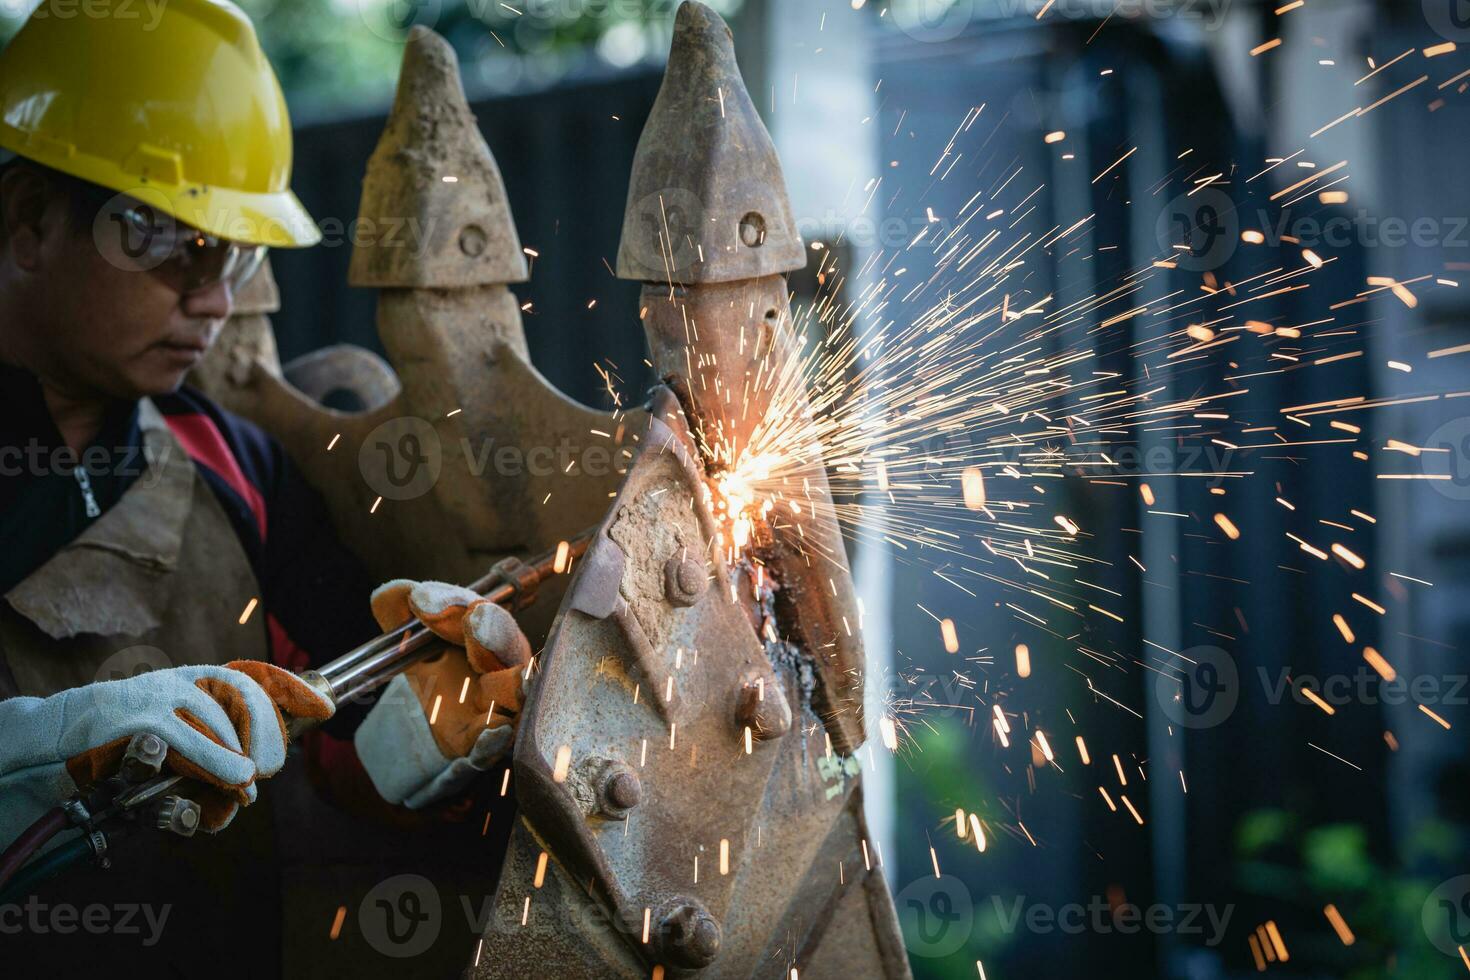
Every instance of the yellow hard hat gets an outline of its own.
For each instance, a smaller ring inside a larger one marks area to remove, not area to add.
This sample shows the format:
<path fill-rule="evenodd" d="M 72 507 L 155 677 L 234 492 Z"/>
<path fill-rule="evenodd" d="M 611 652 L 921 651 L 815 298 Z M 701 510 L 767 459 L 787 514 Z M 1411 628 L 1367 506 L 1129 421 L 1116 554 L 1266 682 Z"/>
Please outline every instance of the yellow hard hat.
<path fill-rule="evenodd" d="M 63 18 L 43 3 L 0 55 L 0 148 L 77 178 L 134 196 L 204 232 L 237 242 L 275 247 L 309 246 L 320 240 L 319 229 L 289 187 L 292 156 L 291 128 L 282 92 L 246 14 L 226 0 L 171 0 L 161 5 L 91 0 L 84 10 Z"/>

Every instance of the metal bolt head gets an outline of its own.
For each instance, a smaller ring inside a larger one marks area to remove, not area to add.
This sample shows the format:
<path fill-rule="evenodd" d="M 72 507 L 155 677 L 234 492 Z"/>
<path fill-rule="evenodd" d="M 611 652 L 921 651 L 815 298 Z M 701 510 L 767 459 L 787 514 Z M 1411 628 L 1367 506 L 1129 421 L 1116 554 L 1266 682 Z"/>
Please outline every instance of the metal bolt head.
<path fill-rule="evenodd" d="M 608 815 L 620 818 L 641 802 L 641 782 L 635 772 L 624 767 L 618 767 L 611 770 L 603 782 L 603 809 Z"/>
<path fill-rule="evenodd" d="M 665 590 L 666 597 L 671 604 L 682 607 L 692 606 L 708 588 L 708 572 L 705 563 L 697 557 L 684 557 L 674 556 L 667 561 L 664 568 Z"/>
<path fill-rule="evenodd" d="M 159 775 L 167 752 L 167 745 L 162 739 L 151 733 L 140 733 L 133 736 L 128 743 L 121 766 L 122 777 L 129 783 L 140 783 Z"/>
<path fill-rule="evenodd" d="M 669 910 L 660 920 L 659 936 L 662 958 L 672 965 L 688 969 L 701 969 L 710 965 L 718 955 L 722 933 L 719 923 L 695 899 L 681 899 L 674 900 Z"/>
<path fill-rule="evenodd" d="M 193 801 L 174 795 L 169 795 L 160 800 L 156 812 L 156 827 L 186 837 L 192 836 L 199 827 L 201 816 L 200 806 Z"/>

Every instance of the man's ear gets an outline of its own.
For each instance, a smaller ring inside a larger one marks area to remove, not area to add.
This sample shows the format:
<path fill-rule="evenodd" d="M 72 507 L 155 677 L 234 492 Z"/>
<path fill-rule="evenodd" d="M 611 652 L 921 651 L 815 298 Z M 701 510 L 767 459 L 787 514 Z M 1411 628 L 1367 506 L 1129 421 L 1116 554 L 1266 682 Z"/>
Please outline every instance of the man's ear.
<path fill-rule="evenodd" d="M 8 168 L 0 177 L 0 219 L 3 223 L 3 241 L 15 264 L 25 271 L 33 271 L 39 263 L 42 238 L 42 222 L 48 197 L 46 177 L 30 168 L 23 165 Z"/>

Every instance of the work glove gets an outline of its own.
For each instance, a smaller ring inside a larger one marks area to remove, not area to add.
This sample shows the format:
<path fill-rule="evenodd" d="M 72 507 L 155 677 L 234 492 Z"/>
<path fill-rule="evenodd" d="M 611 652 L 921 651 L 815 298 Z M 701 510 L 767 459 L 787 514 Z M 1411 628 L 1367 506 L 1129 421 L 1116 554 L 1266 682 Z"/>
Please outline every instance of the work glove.
<path fill-rule="evenodd" d="M 188 793 L 201 807 L 200 827 L 213 833 L 229 825 L 239 808 L 257 799 L 256 781 L 278 773 L 286 761 L 287 735 L 283 711 L 297 718 L 328 719 L 335 711 L 332 702 L 289 672 L 260 661 L 237 661 L 224 665 L 183 666 L 73 688 L 45 698 L 19 697 L 0 702 L 0 840 L 11 839 L 47 810 L 100 779 L 117 773 L 130 738 L 148 732 L 168 743 L 164 768 L 198 782 Z"/>
<path fill-rule="evenodd" d="M 384 631 L 392 631 L 416 618 L 451 646 L 443 655 L 415 665 L 393 679 L 353 737 L 358 755 L 379 794 L 389 802 L 417 810 L 456 794 L 505 755 L 512 743 L 522 701 L 522 679 L 531 656 L 530 644 L 508 611 L 468 589 L 444 583 L 395 580 L 380 586 L 372 595 L 372 612 Z"/>

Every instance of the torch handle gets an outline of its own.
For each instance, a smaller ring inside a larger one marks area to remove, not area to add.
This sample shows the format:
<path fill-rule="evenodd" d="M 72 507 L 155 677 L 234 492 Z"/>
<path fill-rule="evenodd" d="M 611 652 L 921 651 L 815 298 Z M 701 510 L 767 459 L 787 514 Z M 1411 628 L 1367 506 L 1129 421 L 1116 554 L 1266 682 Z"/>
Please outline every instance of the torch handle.
<path fill-rule="evenodd" d="M 338 706 L 382 686 L 413 665 L 436 654 L 438 637 L 415 619 L 356 648 L 317 669 L 303 671 L 299 676 Z M 565 570 L 586 551 L 598 529 L 592 528 L 526 563 L 513 558 L 499 562 L 485 575 L 467 587 L 487 599 L 515 611 L 532 603 L 542 582 Z M 180 781 L 180 777 L 172 774 L 157 777 L 130 790 L 118 799 L 119 809 L 129 809 L 153 800 Z M 312 719 L 291 718 L 287 727 L 293 739 L 318 724 Z"/>

